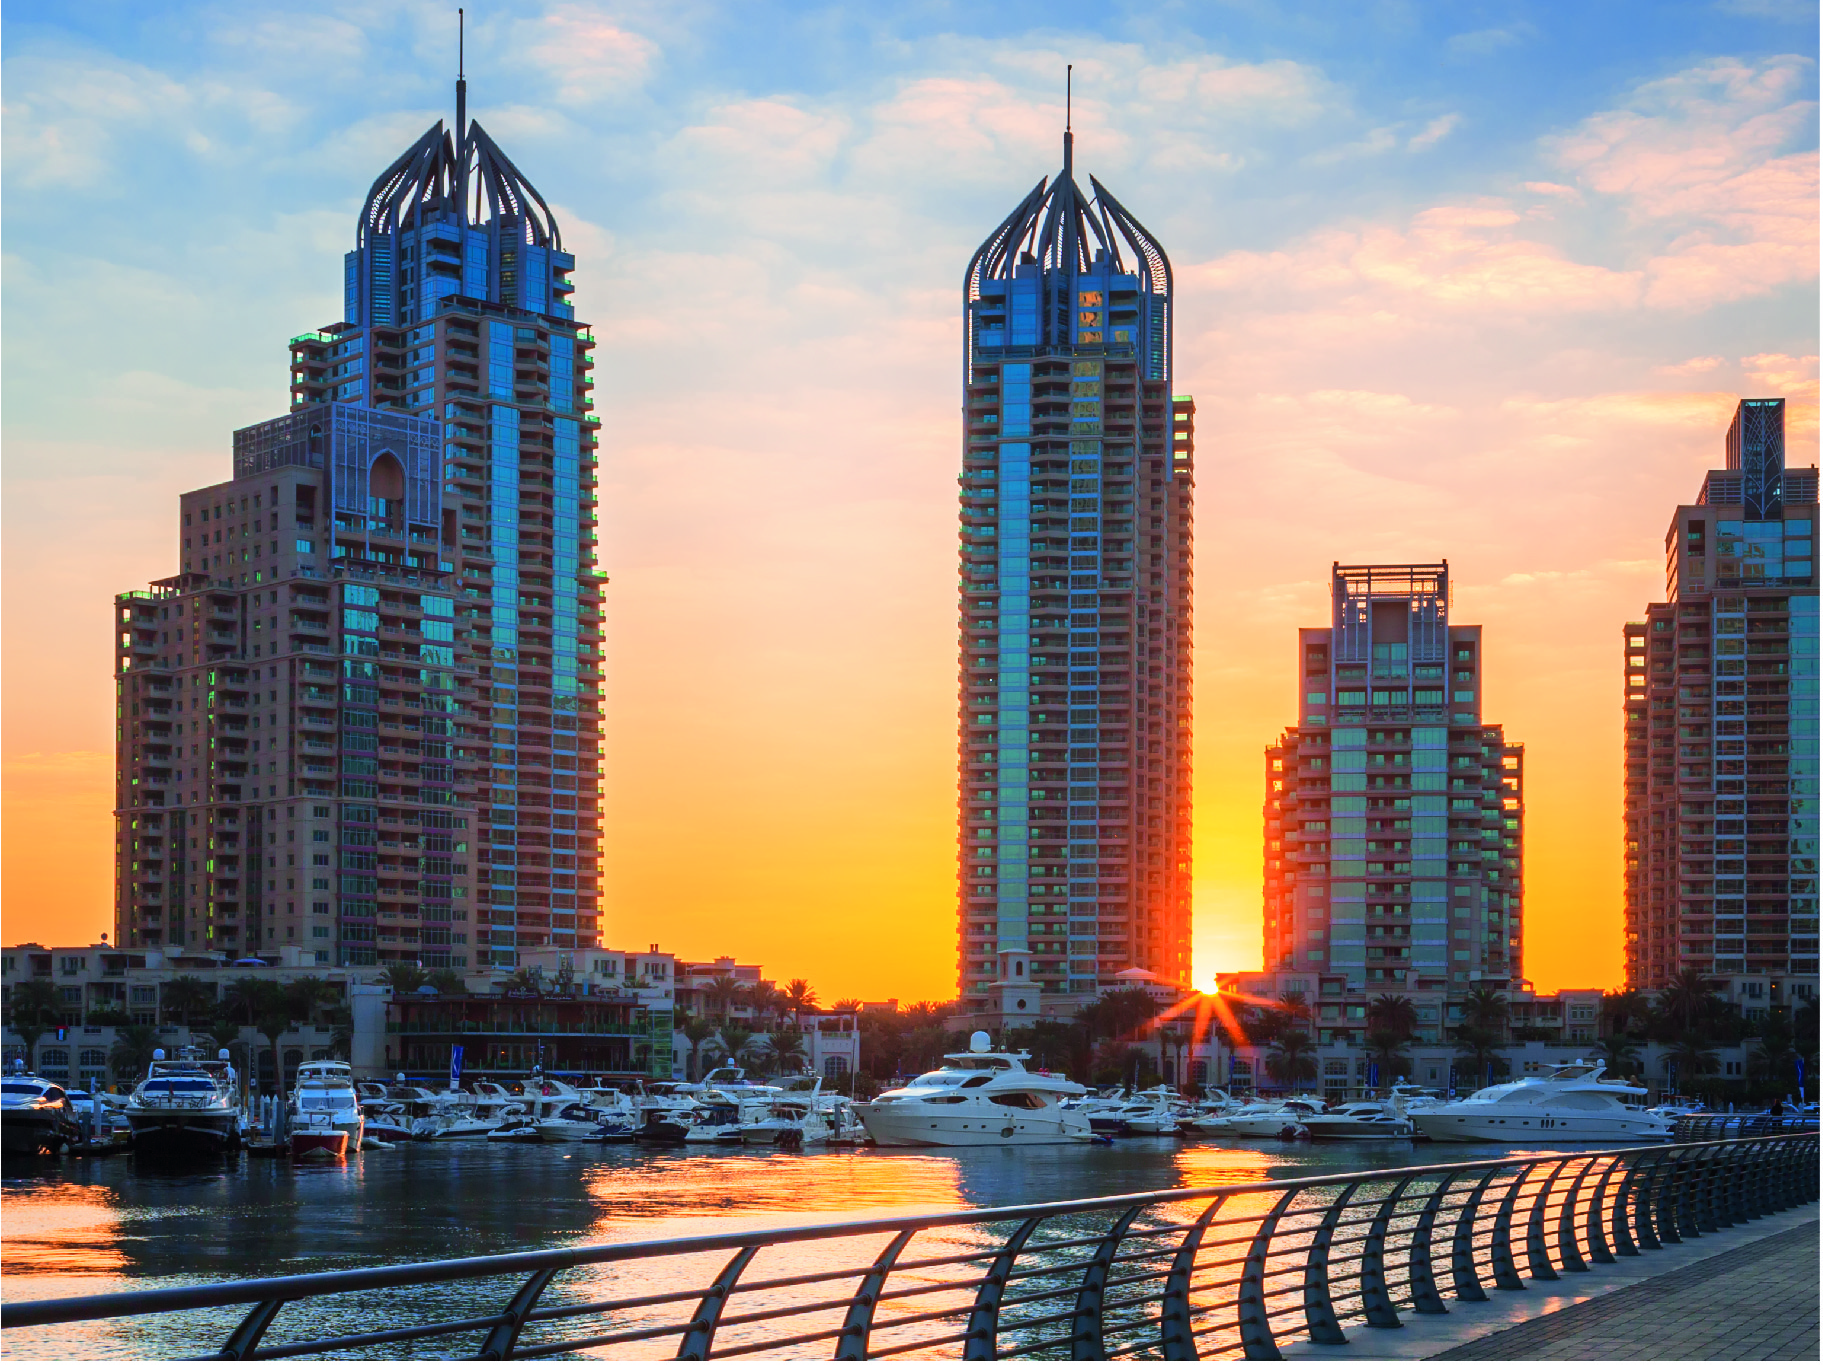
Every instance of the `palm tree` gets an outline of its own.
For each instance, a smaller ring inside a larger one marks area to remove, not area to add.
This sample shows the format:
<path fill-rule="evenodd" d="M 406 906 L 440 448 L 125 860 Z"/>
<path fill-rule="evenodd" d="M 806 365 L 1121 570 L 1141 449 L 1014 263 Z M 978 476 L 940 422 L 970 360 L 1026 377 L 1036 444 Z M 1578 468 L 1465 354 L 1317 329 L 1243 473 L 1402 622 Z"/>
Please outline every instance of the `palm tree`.
<path fill-rule="evenodd" d="M 28 1070 L 35 1071 L 35 1050 L 37 1041 L 45 1032 L 57 1027 L 60 1015 L 57 991 L 51 981 L 35 978 L 21 982 L 13 988 L 10 1023 L 14 1031 L 19 1034 L 25 1046 L 25 1059 Z"/>
<path fill-rule="evenodd" d="M 440 968 L 429 972 L 425 983 L 434 987 L 440 995 L 463 995 L 467 994 L 466 981 L 463 974 L 451 968 Z"/>
<path fill-rule="evenodd" d="M 1416 1032 L 1418 1019 L 1416 1005 L 1408 996 L 1392 994 L 1381 994 L 1367 1006 L 1367 1017 L 1370 1028 L 1392 1033 L 1402 1040 L 1411 1038 Z"/>
<path fill-rule="evenodd" d="M 242 1024 L 251 1027 L 255 1022 L 255 1015 L 261 1004 L 265 989 L 270 983 L 247 975 L 230 982 L 221 999 L 221 1005 L 225 1013 L 231 1016 L 238 1016 Z"/>
<path fill-rule="evenodd" d="M 109 1052 L 108 1065 L 116 1079 L 143 1077 L 148 1070 L 158 1043 L 156 1030 L 152 1026 L 137 1024 L 117 1029 L 116 1040 Z"/>
<path fill-rule="evenodd" d="M 789 981 L 783 993 L 785 998 L 789 1002 L 795 1019 L 815 1009 L 817 1002 L 817 992 L 805 978 L 794 978 Z"/>
<path fill-rule="evenodd" d="M 1602 1018 L 1612 1032 L 1624 1034 L 1638 1032 L 1634 1025 L 1643 1027 L 1649 1018 L 1651 1007 L 1647 997 L 1638 990 L 1630 989 L 1604 994 L 1601 1007 Z"/>
<path fill-rule="evenodd" d="M 1659 994 L 1659 1006 L 1668 1018 L 1676 1023 L 1680 1030 L 1686 1033 L 1695 1028 L 1711 1013 L 1718 998 L 1714 986 L 1697 967 L 1683 968 L 1669 979 Z"/>
<path fill-rule="evenodd" d="M 176 1015 L 176 1021 L 187 1029 L 191 1027 L 194 1017 L 210 1013 L 216 1002 L 214 987 L 192 975 L 184 975 L 163 984 L 159 993 L 159 1009 L 168 1023 L 171 1016 Z"/>
<path fill-rule="evenodd" d="M 1181 1089 L 1186 1087 L 1187 1080 L 1182 1063 L 1182 1053 L 1189 1041 L 1186 1031 L 1181 1025 L 1175 1023 L 1159 1027 L 1155 1032 L 1159 1047 L 1161 1063 L 1167 1055 L 1173 1060 L 1172 1074 L 1173 1084 Z M 1165 1070 L 1161 1064 L 1160 1071 Z"/>
<path fill-rule="evenodd" d="M 1607 1070 L 1614 1075 L 1622 1077 L 1631 1075 L 1639 1057 L 1639 1041 L 1632 1036 L 1621 1032 L 1613 1032 L 1600 1039 L 1597 1045 L 1605 1058 Z"/>
<path fill-rule="evenodd" d="M 1500 1053 L 1501 1035 L 1493 1029 L 1467 1022 L 1456 1029 L 1458 1057 L 1471 1064 L 1476 1080 L 1476 1089 L 1486 1083 L 1497 1070 L 1504 1070 L 1504 1059 Z"/>
<path fill-rule="evenodd" d="M 832 1008 L 835 1013 L 849 1013 L 858 1014 L 862 1008 L 862 1001 L 857 998 L 847 997 L 836 1000 Z"/>
<path fill-rule="evenodd" d="M 1405 1052 L 1406 1037 L 1391 1027 L 1380 1027 L 1368 1030 L 1364 1040 L 1369 1057 L 1379 1065 L 1383 1079 L 1390 1085 L 1392 1076 L 1403 1076 L 1411 1071 L 1411 1060 Z"/>
<path fill-rule="evenodd" d="M 286 988 L 302 1019 L 307 1022 L 315 1022 L 323 1008 L 340 1002 L 344 997 L 341 989 L 336 985 L 322 978 L 311 975 L 295 978 Z"/>
<path fill-rule="evenodd" d="M 764 1022 L 776 1019 L 782 1011 L 786 998 L 772 982 L 759 981 L 747 988 L 747 999 L 756 1021 Z"/>
<path fill-rule="evenodd" d="M 769 1064 L 782 1071 L 786 1069 L 786 1064 L 794 1060 L 801 1061 L 807 1056 L 805 1037 L 802 1031 L 794 1025 L 781 1024 L 774 1028 L 767 1037 L 763 1045 Z"/>
<path fill-rule="evenodd" d="M 1312 1017 L 1311 1009 L 1302 991 L 1290 991 L 1281 995 L 1277 1007 L 1285 1019 L 1295 1024 L 1307 1024 Z"/>
<path fill-rule="evenodd" d="M 381 973 L 381 980 L 392 987 L 396 994 L 409 994 L 428 982 L 428 972 L 416 963 L 400 961 L 389 964 Z"/>
<path fill-rule="evenodd" d="M 1318 1075 L 1313 1042 L 1308 1034 L 1299 1030 L 1289 1030 L 1276 1037 L 1270 1046 L 1265 1065 L 1268 1075 L 1281 1084 L 1292 1085 L 1300 1081 L 1314 1081 Z"/>
<path fill-rule="evenodd" d="M 721 1048 L 727 1058 L 738 1063 L 751 1044 L 754 1034 L 753 1030 L 744 1026 L 726 1021 L 718 1029 Z"/>
<path fill-rule="evenodd" d="M 697 1064 L 702 1045 L 716 1034 L 715 1025 L 707 1019 L 685 1013 L 677 1026 L 687 1039 L 688 1049 L 686 1057 L 686 1079 L 693 1082 L 699 1079 Z"/>
<path fill-rule="evenodd" d="M 743 996 L 744 988 L 735 977 L 727 973 L 717 973 L 702 991 L 711 1017 L 726 1021 L 734 1008 Z"/>
<path fill-rule="evenodd" d="M 300 1008 L 300 998 L 292 990 L 275 982 L 259 982 L 254 1014 L 254 1027 L 257 1033 L 265 1037 L 271 1048 L 274 1062 L 275 1084 L 278 1108 L 283 1113 L 286 1101 L 286 1079 L 283 1055 L 280 1044 L 282 1036 L 291 1031 L 299 1016 L 307 1011 Z"/>
<path fill-rule="evenodd" d="M 1786 1081 L 1794 1075 L 1793 1063 L 1797 1055 L 1793 1033 L 1785 1019 L 1776 1016 L 1763 1023 L 1759 1036 L 1753 1040 L 1748 1058 L 1748 1068 L 1751 1074 L 1773 1081 Z"/>
<path fill-rule="evenodd" d="M 1709 1039 L 1699 1032 L 1687 1031 L 1679 1035 L 1667 1055 L 1667 1060 L 1675 1069 L 1676 1076 L 1699 1078 L 1714 1071 L 1718 1062 L 1718 1055 L 1710 1046 Z"/>
<path fill-rule="evenodd" d="M 1465 1024 L 1493 1034 L 1498 1038 L 1502 1036 L 1508 1012 L 1508 1004 L 1503 994 L 1482 982 L 1472 987 L 1462 998 Z"/>

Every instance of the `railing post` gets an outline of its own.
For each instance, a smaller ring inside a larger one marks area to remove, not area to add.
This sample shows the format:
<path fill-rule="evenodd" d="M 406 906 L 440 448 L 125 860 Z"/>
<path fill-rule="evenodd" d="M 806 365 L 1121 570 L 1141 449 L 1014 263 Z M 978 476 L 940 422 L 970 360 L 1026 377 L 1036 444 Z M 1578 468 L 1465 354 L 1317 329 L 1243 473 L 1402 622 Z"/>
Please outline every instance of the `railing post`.
<path fill-rule="evenodd" d="M 1551 1166 L 1545 1171 L 1528 1211 L 1526 1238 L 1526 1249 L 1529 1278 L 1535 1281 L 1553 1281 L 1560 1277 L 1551 1264 L 1545 1234 L 1545 1224 L 1550 1194 L 1557 1176 L 1567 1163 L 1567 1159 Z"/>
<path fill-rule="evenodd" d="M 273 1320 L 287 1300 L 269 1300 L 258 1303 L 241 1321 L 215 1358 L 229 1360 L 250 1358 Z"/>
<path fill-rule="evenodd" d="M 1454 1177 L 1447 1175 L 1441 1177 L 1426 1203 L 1413 1230 L 1408 1257 L 1408 1276 L 1415 1312 L 1426 1315 L 1445 1314 L 1448 1310 L 1436 1288 L 1433 1259 L 1433 1232 L 1435 1220 Z"/>
<path fill-rule="evenodd" d="M 1024 1244 L 1042 1221 L 1035 1217 L 1023 1221 L 1005 1243 L 982 1280 L 969 1318 L 963 1352 L 964 1360 L 997 1360 L 998 1312 L 1006 1284 Z"/>
<path fill-rule="evenodd" d="M 679 1347 L 676 1360 L 706 1361 L 711 1350 L 719 1319 L 740 1276 L 759 1249 L 756 1245 L 741 1248 L 730 1260 L 701 1300 Z"/>
<path fill-rule="evenodd" d="M 850 1304 L 834 1355 L 836 1361 L 859 1361 L 868 1359 L 868 1341 L 875 1309 L 885 1282 L 898 1258 L 915 1233 L 916 1229 L 908 1229 L 898 1234 L 883 1251 L 863 1278 Z"/>
<path fill-rule="evenodd" d="M 1473 1240 L 1481 1201 L 1498 1171 L 1497 1167 L 1486 1172 L 1470 1193 L 1457 1217 L 1452 1239 L 1451 1265 L 1452 1285 L 1455 1298 L 1460 1302 L 1485 1301 L 1488 1297 L 1481 1285 L 1475 1262 Z"/>
<path fill-rule="evenodd" d="M 1589 1260 L 1601 1264 L 1613 1263 L 1616 1258 L 1608 1243 L 1606 1232 L 1608 1213 L 1609 1188 L 1616 1173 L 1624 1170 L 1623 1160 L 1616 1158 L 1608 1162 L 1592 1194 L 1585 1222 L 1585 1236 L 1589 1245 Z"/>
<path fill-rule="evenodd" d="M 1577 1204 L 1583 1184 L 1593 1166 L 1593 1159 L 1582 1160 L 1565 1199 L 1558 1221 L 1558 1258 L 1564 1272 L 1587 1272 L 1590 1268 L 1579 1250 L 1577 1234 Z"/>
<path fill-rule="evenodd" d="M 1490 1264 L 1496 1288 L 1509 1291 L 1522 1291 L 1527 1287 L 1517 1273 L 1511 1250 L 1512 1220 L 1518 1195 L 1532 1166 L 1528 1165 L 1518 1170 L 1498 1206 L 1490 1242 Z"/>
<path fill-rule="evenodd" d="M 1360 1279 L 1364 1313 L 1368 1326 L 1376 1328 L 1398 1328 L 1404 1326 L 1393 1307 L 1387 1288 L 1384 1263 L 1385 1240 L 1396 1208 L 1414 1177 L 1408 1177 L 1398 1182 L 1381 1203 L 1367 1235 L 1363 1250 Z"/>
<path fill-rule="evenodd" d="M 1658 1242 L 1676 1244 L 1683 1240 L 1677 1214 L 1678 1194 L 1681 1182 L 1682 1149 L 1666 1154 L 1661 1166 L 1653 1168 L 1656 1194 L 1653 1222 Z"/>
<path fill-rule="evenodd" d="M 1751 1143 L 1745 1163 L 1745 1176 L 1744 1197 L 1749 1219 L 1755 1221 L 1763 1219 L 1770 1209 L 1767 1191 L 1769 1166 L 1775 1144 L 1763 1141 Z"/>
<path fill-rule="evenodd" d="M 1299 1191 L 1289 1189 L 1263 1220 L 1249 1247 L 1237 1293 L 1237 1325 L 1246 1359 L 1254 1360 L 1281 1360 L 1282 1356 L 1276 1345 L 1264 1302 L 1263 1282 L 1272 1239 L 1281 1218 Z"/>
<path fill-rule="evenodd" d="M 1692 1220 L 1700 1234 L 1718 1232 L 1724 1224 L 1718 1214 L 1717 1165 L 1720 1149 L 1709 1147 L 1698 1150 L 1696 1156 L 1693 1185 Z"/>
<path fill-rule="evenodd" d="M 1306 1250 L 1303 1281 L 1303 1302 L 1309 1339 L 1315 1344 L 1330 1345 L 1347 1344 L 1347 1338 L 1340 1328 L 1330 1299 L 1328 1277 L 1328 1258 L 1334 1230 L 1343 1210 L 1361 1182 L 1352 1182 L 1332 1201 Z"/>
<path fill-rule="evenodd" d="M 1197 1256 L 1208 1225 L 1225 1202 L 1225 1196 L 1218 1196 L 1188 1230 L 1174 1257 L 1167 1279 L 1160 1315 L 1161 1353 L 1165 1360 L 1200 1360 L 1190 1315 L 1190 1290 Z"/>
<path fill-rule="evenodd" d="M 1740 1212 L 1736 1186 L 1738 1173 L 1738 1149 L 1731 1147 L 1719 1147 L 1711 1150 L 1711 1163 L 1713 1175 L 1711 1186 L 1711 1215 L 1718 1228 L 1732 1227 L 1745 1218 Z"/>
<path fill-rule="evenodd" d="M 504 1312 L 504 1320 L 491 1329 L 477 1354 L 477 1360 L 502 1360 L 511 1358 L 515 1345 L 526 1320 L 545 1288 L 556 1273 L 556 1268 L 536 1271 L 520 1288 Z"/>
<path fill-rule="evenodd" d="M 1105 1285 L 1111 1262 L 1141 1206 L 1134 1205 L 1118 1218 L 1101 1242 L 1085 1271 L 1077 1296 L 1071 1339 L 1073 1360 L 1103 1360 L 1107 1358 L 1104 1336 L 1103 1309 Z"/>
<path fill-rule="evenodd" d="M 1696 1200 L 1700 1158 L 1700 1152 L 1687 1149 L 1680 1156 L 1676 1164 L 1676 1224 L 1680 1235 L 1693 1240 L 1703 1235 L 1697 1217 Z"/>

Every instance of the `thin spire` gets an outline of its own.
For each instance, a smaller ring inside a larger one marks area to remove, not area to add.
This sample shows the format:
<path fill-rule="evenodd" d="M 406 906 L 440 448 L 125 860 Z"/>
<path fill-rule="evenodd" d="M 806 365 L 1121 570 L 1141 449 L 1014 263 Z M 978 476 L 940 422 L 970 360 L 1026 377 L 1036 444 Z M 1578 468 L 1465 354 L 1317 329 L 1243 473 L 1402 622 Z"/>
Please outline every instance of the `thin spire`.
<path fill-rule="evenodd" d="M 1072 175 L 1073 159 L 1072 103 L 1073 93 L 1073 64 L 1066 64 L 1066 127 L 1064 137 L 1064 176 L 1066 180 Z"/>
<path fill-rule="evenodd" d="M 465 56 L 465 10 L 459 7 L 458 12 L 459 40 L 459 67 L 456 85 L 456 169 L 454 191 L 462 220 L 466 219 L 468 211 L 467 198 L 467 170 L 468 164 L 467 143 Z"/>

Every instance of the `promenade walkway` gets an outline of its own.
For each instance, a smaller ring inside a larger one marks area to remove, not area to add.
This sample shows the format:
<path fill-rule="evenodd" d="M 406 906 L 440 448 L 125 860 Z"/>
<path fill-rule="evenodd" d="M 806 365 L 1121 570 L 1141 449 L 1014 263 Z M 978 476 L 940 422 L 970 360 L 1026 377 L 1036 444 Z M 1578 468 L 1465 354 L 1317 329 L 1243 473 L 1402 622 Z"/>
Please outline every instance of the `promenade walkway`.
<path fill-rule="evenodd" d="M 1819 1359 L 1819 1222 L 1812 1221 L 1607 1294 L 1545 1315 L 1523 1325 L 1496 1332 L 1430 1357 L 1437 1360 L 1714 1360 L 1762 1361 Z"/>

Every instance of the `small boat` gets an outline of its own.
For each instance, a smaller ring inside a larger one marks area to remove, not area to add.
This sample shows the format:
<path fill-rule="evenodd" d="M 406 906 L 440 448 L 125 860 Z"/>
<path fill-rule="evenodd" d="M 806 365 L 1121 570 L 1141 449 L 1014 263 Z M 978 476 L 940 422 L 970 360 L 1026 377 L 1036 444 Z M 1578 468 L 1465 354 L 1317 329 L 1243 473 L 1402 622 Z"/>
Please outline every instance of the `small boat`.
<path fill-rule="evenodd" d="M 1555 1068 L 1543 1077 L 1530 1076 L 1485 1088 L 1463 1100 L 1414 1113 L 1411 1118 L 1419 1130 L 1434 1141 L 1464 1141 L 1580 1143 L 1670 1139 L 1675 1133 L 1675 1119 L 1636 1108 L 1628 1100 L 1646 1093 L 1642 1087 L 1603 1078 L 1604 1063 L 1579 1061 Z"/>
<path fill-rule="evenodd" d="M 325 1129 L 340 1131 L 346 1139 L 337 1154 L 360 1150 L 365 1132 L 365 1117 L 349 1063 L 333 1060 L 317 1060 L 300 1065 L 289 1103 L 288 1124 L 295 1135 Z M 311 1143 L 310 1150 L 321 1150 L 328 1144 Z M 292 1155 L 300 1155 L 298 1143 L 293 1141 Z"/>
<path fill-rule="evenodd" d="M 1235 1136 L 1251 1138 L 1284 1138 L 1289 1130 L 1301 1130 L 1309 1117 L 1322 1111 L 1321 1102 L 1294 1098 L 1281 1101 L 1262 1101 L 1238 1111 L 1230 1118 L 1230 1130 Z"/>
<path fill-rule="evenodd" d="M 979 1030 L 972 1035 L 969 1052 L 946 1054 L 943 1066 L 854 1109 L 877 1145 L 896 1147 L 947 1146 L 1014 1146 L 1090 1142 L 1094 1135 L 1084 1111 L 1064 1108 L 1063 1101 L 1085 1095 L 1085 1088 L 1068 1080 L 1025 1069 L 1028 1053 L 992 1052 L 990 1035 Z"/>
<path fill-rule="evenodd" d="M 333 1125 L 325 1119 L 306 1119 L 292 1127 L 287 1139 L 290 1156 L 295 1160 L 345 1161 L 349 1149 L 350 1135 L 346 1129 Z"/>
<path fill-rule="evenodd" d="M 1356 1101 L 1326 1112 L 1309 1115 L 1302 1119 L 1302 1125 L 1313 1139 L 1409 1140 L 1414 1130 L 1412 1121 L 1398 1110 L 1394 1102 Z"/>
<path fill-rule="evenodd" d="M 630 1144 L 638 1141 L 641 1136 L 640 1129 L 624 1118 L 611 1118 L 601 1122 L 589 1136 L 589 1140 L 613 1144 Z"/>
<path fill-rule="evenodd" d="M 199 1156 L 220 1154 L 240 1146 L 243 1116 L 235 1093 L 237 1078 L 224 1047 L 213 1061 L 198 1057 L 194 1049 L 184 1048 L 176 1059 L 167 1059 L 163 1049 L 156 1049 L 146 1077 L 136 1086 L 125 1110 L 136 1150 L 143 1154 L 171 1156 Z"/>
<path fill-rule="evenodd" d="M 0 1144 L 8 1155 L 54 1155 L 79 1141 L 80 1135 L 76 1112 L 67 1092 L 58 1084 L 25 1071 L 23 1059 L 17 1059 L 14 1071 L 0 1081 Z"/>
<path fill-rule="evenodd" d="M 538 1144 L 544 1140 L 537 1126 L 524 1122 L 510 1122 L 496 1127 L 486 1133 L 487 1142 Z"/>

